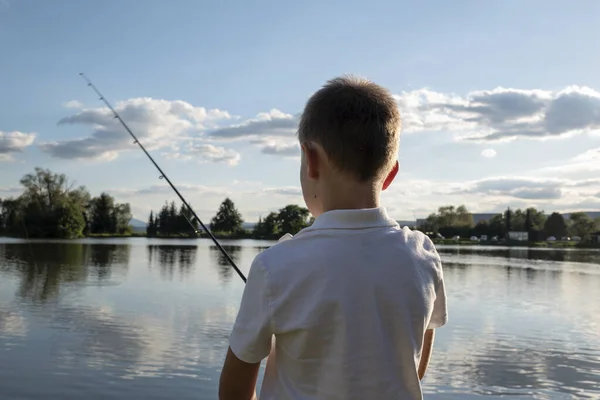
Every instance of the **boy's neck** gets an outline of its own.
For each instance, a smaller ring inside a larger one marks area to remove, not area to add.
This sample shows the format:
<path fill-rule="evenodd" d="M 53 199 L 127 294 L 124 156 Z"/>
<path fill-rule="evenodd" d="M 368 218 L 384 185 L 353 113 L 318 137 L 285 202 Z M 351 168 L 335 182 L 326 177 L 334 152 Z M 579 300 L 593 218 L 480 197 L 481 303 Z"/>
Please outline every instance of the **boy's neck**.
<path fill-rule="evenodd" d="M 363 184 L 356 183 L 352 184 L 345 183 L 328 184 L 320 196 L 323 212 L 345 209 L 361 209 L 378 208 L 380 205 L 380 195 L 381 189 L 377 189 L 377 185 L 371 183 Z"/>

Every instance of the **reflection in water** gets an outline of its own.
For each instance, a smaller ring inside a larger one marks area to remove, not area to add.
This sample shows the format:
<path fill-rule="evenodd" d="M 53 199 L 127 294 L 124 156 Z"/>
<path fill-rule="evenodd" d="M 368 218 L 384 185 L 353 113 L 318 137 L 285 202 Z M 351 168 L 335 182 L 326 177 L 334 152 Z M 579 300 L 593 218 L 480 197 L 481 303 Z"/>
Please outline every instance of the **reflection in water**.
<path fill-rule="evenodd" d="M 26 328 L 25 319 L 19 314 L 8 309 L 4 309 L 3 307 L 0 307 L 0 339 L 5 338 L 11 336 L 24 336 L 26 333 Z"/>
<path fill-rule="evenodd" d="M 218 248 L 217 246 L 210 246 L 210 252 L 213 259 L 215 260 L 221 280 L 224 282 L 229 282 L 235 272 L 231 265 L 229 263 L 227 259 L 223 254 Z M 236 265 L 239 263 L 242 246 L 232 245 L 221 245 Z"/>
<path fill-rule="evenodd" d="M 167 398 L 190 399 L 216 398 L 218 376 L 243 287 L 239 280 L 232 281 L 235 272 L 217 248 L 206 242 L 151 239 L 123 239 L 111 241 L 32 242 L 32 253 L 24 243 L 0 244 L 0 399 L 78 399 Z M 440 246 L 449 298 L 450 323 L 438 331 L 429 371 L 423 382 L 427 399 L 495 398 L 502 396 L 518 399 L 600 398 L 600 303 L 596 300 L 600 281 L 599 252 L 498 248 L 460 249 Z M 237 264 L 246 269 L 253 257 L 266 247 L 245 241 L 223 246 Z M 106 281 L 120 284 L 107 286 Z"/>
<path fill-rule="evenodd" d="M 568 271 L 573 272 L 599 275 L 600 271 L 600 251 L 593 250 L 555 249 L 500 248 L 493 246 L 486 247 L 472 246 L 437 246 L 444 265 L 453 264 L 456 268 L 457 264 L 462 264 L 467 268 L 473 265 L 513 269 L 542 270 L 552 270 L 559 273 Z"/>
<path fill-rule="evenodd" d="M 17 275 L 20 280 L 18 291 L 18 296 L 34 302 L 45 302 L 56 298 L 65 284 L 79 284 L 85 282 L 89 284 L 104 285 L 118 282 L 124 278 L 127 272 L 131 247 L 127 245 L 93 245 L 83 243 L 55 242 L 46 243 L 42 242 L 33 242 L 28 244 L 23 243 L 0 246 L 0 260 L 6 260 L 0 264 L 0 271 Z"/>
<path fill-rule="evenodd" d="M 196 262 L 197 245 L 161 245 L 151 244 L 147 246 L 148 264 L 150 268 L 154 265 L 153 261 L 157 262 L 160 268 L 162 278 L 172 281 L 176 270 L 178 270 L 182 280 L 188 275 Z"/>
<path fill-rule="evenodd" d="M 534 260 L 537 262 L 544 261 L 559 262 L 578 262 L 585 263 L 600 264 L 600 252 L 592 250 L 566 249 L 550 248 L 540 248 L 485 246 L 445 246 L 437 246 L 438 252 L 442 255 L 446 254 L 451 255 L 459 255 L 463 257 L 482 256 L 490 258 Z"/>

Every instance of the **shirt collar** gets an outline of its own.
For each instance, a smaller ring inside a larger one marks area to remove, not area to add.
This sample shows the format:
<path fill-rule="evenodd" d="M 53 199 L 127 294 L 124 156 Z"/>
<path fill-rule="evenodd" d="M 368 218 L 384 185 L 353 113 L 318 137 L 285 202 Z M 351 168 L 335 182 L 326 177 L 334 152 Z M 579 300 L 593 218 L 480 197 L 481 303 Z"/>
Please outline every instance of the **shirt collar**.
<path fill-rule="evenodd" d="M 384 207 L 361 209 L 354 209 L 334 210 L 328 211 L 320 215 L 313 223 L 310 227 L 305 230 L 336 229 L 361 229 L 379 227 L 391 227 L 398 226 L 397 222 L 389 217 Z"/>

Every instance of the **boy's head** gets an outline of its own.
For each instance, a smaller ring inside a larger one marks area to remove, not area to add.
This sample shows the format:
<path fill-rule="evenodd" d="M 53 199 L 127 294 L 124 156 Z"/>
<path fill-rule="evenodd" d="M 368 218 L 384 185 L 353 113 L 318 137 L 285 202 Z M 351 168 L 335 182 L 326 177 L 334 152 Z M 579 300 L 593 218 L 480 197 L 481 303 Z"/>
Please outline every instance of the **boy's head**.
<path fill-rule="evenodd" d="M 308 100 L 300 121 L 298 135 L 302 149 L 301 180 L 305 200 L 313 215 L 321 213 L 318 197 L 325 194 L 328 186 L 336 186 L 335 190 L 340 191 L 342 186 L 357 188 L 363 187 L 378 191 L 385 190 L 394 178 L 398 170 L 397 156 L 401 124 L 400 114 L 396 102 L 390 92 L 382 87 L 368 80 L 351 76 L 344 76 L 329 81 Z"/>

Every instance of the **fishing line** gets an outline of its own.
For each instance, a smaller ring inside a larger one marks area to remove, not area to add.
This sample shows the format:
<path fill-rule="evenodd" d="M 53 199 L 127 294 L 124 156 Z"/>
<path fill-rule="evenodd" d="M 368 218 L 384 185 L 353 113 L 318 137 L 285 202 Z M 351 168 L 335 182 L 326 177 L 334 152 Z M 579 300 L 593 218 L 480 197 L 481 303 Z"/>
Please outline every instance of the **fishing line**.
<path fill-rule="evenodd" d="M 97 88 L 95 86 L 83 73 L 79 73 L 83 78 L 94 91 L 112 112 L 115 119 L 118 119 L 119 121 L 134 140 L 133 143 L 138 145 L 154 165 L 160 173 L 159 179 L 165 179 L 192 215 L 195 220 L 200 224 L 202 228 L 210 237 L 214 243 L 243 281 L 246 282 L 246 278 L 229 255 L 220 244 L 210 230 L 208 230 L 204 224 L 196 214 L 188 203 L 172 183 L 166 175 L 146 150 L 134 134 L 116 111 Z M 197 236 L 199 233 L 190 218 L 189 218 L 183 213 L 187 221 L 190 225 Z"/>

